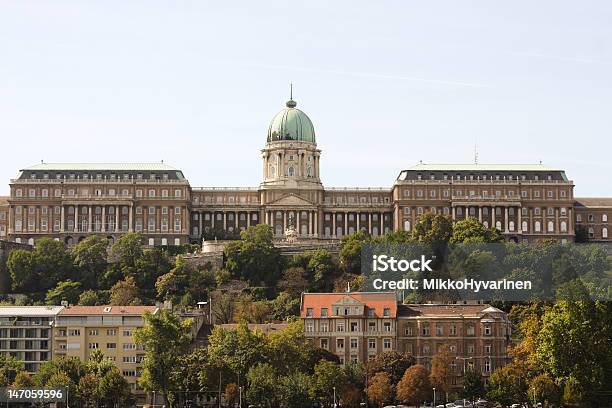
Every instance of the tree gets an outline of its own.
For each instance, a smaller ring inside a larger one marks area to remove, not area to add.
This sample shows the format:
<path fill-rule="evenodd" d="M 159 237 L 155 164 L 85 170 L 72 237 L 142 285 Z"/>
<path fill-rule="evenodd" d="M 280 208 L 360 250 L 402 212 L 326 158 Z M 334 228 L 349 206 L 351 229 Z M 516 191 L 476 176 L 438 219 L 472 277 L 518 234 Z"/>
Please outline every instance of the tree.
<path fill-rule="evenodd" d="M 186 352 L 191 341 L 191 333 L 192 319 L 183 320 L 177 315 L 170 311 L 163 309 L 158 314 L 144 313 L 144 326 L 136 330 L 134 337 L 135 341 L 145 347 L 145 354 L 143 364 L 143 371 L 140 381 L 145 390 L 161 392 L 166 400 L 168 395 L 172 388 L 170 377 L 179 357 Z"/>
<path fill-rule="evenodd" d="M 8 271 L 11 277 L 12 285 L 12 289 L 17 291 L 32 292 L 38 289 L 36 286 L 38 282 L 37 275 L 34 270 L 33 265 L 34 261 L 32 252 L 26 250 L 18 249 L 11 252 L 8 257 L 7 266 Z"/>
<path fill-rule="evenodd" d="M 307 291 L 311 285 L 307 277 L 307 271 L 302 267 L 296 265 L 285 270 L 282 277 L 279 281 L 277 287 L 294 298 L 299 297 L 302 293 Z"/>
<path fill-rule="evenodd" d="M 392 384 L 395 385 L 399 382 L 408 368 L 415 363 L 414 357 L 410 353 L 395 351 L 389 351 L 377 355 L 374 359 L 367 362 L 367 369 L 369 377 L 374 377 L 379 372 L 384 372 L 388 374 Z"/>
<path fill-rule="evenodd" d="M 229 243 L 225 248 L 224 253 L 226 261 L 225 266 L 232 276 L 238 278 L 246 280 L 253 286 L 262 285 L 271 286 L 276 283 L 280 275 L 282 268 L 282 259 L 280 255 L 280 251 L 273 245 L 273 238 L 272 229 L 269 225 L 263 224 L 252 226 L 241 232 L 241 240 Z"/>
<path fill-rule="evenodd" d="M 448 242 L 452 235 L 453 227 L 452 220 L 447 216 L 440 214 L 435 215 L 431 213 L 423 213 L 417 220 L 415 224 L 412 236 L 413 240 L 423 243 L 436 244 Z"/>
<path fill-rule="evenodd" d="M 86 374 L 85 376 L 81 377 L 77 386 L 80 399 L 84 402 L 86 407 L 98 407 L 101 399 L 99 386 L 100 386 L 99 378 L 93 374 Z"/>
<path fill-rule="evenodd" d="M 545 407 L 556 406 L 560 404 L 562 395 L 560 389 L 548 373 L 543 373 L 532 379 L 530 383 L 528 392 L 529 396 L 533 396 L 535 400 L 534 402 L 543 402 Z"/>
<path fill-rule="evenodd" d="M 359 408 L 363 398 L 361 390 L 357 386 L 351 385 L 346 388 L 342 394 L 341 399 L 341 406 L 351 408 Z"/>
<path fill-rule="evenodd" d="M 393 387 L 390 381 L 390 377 L 387 373 L 383 372 L 379 372 L 372 378 L 368 386 L 367 391 L 368 398 L 376 404 L 382 407 L 385 402 L 392 400 L 393 396 Z"/>
<path fill-rule="evenodd" d="M 482 377 L 479 373 L 472 369 L 467 369 L 464 374 L 462 388 L 460 394 L 461 397 L 466 399 L 474 403 L 478 399 L 485 396 L 485 386 Z"/>
<path fill-rule="evenodd" d="M 7 382 L 14 378 L 16 374 L 22 371 L 23 367 L 23 362 L 15 357 L 8 355 L 0 354 L 0 376 Z"/>
<path fill-rule="evenodd" d="M 230 383 L 226 385 L 224 394 L 224 398 L 227 404 L 232 407 L 236 405 L 236 401 L 239 399 L 240 395 L 240 390 L 237 384 L 233 383 Z"/>
<path fill-rule="evenodd" d="M 444 392 L 445 402 L 448 400 L 448 393 L 451 387 L 451 380 L 453 376 L 451 369 L 452 356 L 449 347 L 446 345 L 442 345 L 432 359 L 432 363 L 430 376 L 430 380 L 433 386 L 438 390 Z"/>
<path fill-rule="evenodd" d="M 497 229 L 493 227 L 489 228 L 486 227 L 477 219 L 473 217 L 468 217 L 468 218 L 455 222 L 452 228 L 452 235 L 449 241 L 451 244 L 464 243 L 482 243 L 501 242 L 503 241 L 503 237 Z"/>
<path fill-rule="evenodd" d="M 142 245 L 143 239 L 141 234 L 137 233 L 129 233 L 122 236 L 111 246 L 110 253 L 110 259 L 118 265 L 124 276 L 132 276 L 136 275 L 137 266 L 139 261 L 143 258 L 143 250 Z"/>
<path fill-rule="evenodd" d="M 527 382 L 525 377 L 525 373 L 521 372 L 515 365 L 510 364 L 495 370 L 490 376 L 488 384 L 488 391 L 487 395 L 489 400 L 496 402 L 505 407 L 507 407 L 516 402 L 522 403 L 528 401 L 527 388 Z"/>
<path fill-rule="evenodd" d="M 67 280 L 58 283 L 56 287 L 48 291 L 45 299 L 47 304 L 52 305 L 59 305 L 62 301 L 66 301 L 70 304 L 75 304 L 81 292 L 81 282 L 74 282 L 71 280 Z"/>
<path fill-rule="evenodd" d="M 113 367 L 100 378 L 99 383 L 99 393 L 101 400 L 105 402 L 106 406 L 111 407 L 122 407 L 131 406 L 133 403 L 133 397 L 130 391 L 129 384 L 116 367 Z"/>
<path fill-rule="evenodd" d="M 310 395 L 313 400 L 318 400 L 324 404 L 333 404 L 334 394 L 335 389 L 336 398 L 342 393 L 346 384 L 345 374 L 340 366 L 336 363 L 325 360 L 320 360 L 315 366 L 311 382 Z"/>
<path fill-rule="evenodd" d="M 62 371 L 59 371 L 51 375 L 51 376 L 46 383 L 42 386 L 46 388 L 67 388 L 67 398 L 69 398 L 70 404 L 74 405 L 75 403 L 79 404 L 79 396 L 76 384 L 66 372 Z"/>
<path fill-rule="evenodd" d="M 103 297 L 99 292 L 90 289 L 82 292 L 79 296 L 77 304 L 84 306 L 91 306 L 102 305 L 106 303 Z"/>
<path fill-rule="evenodd" d="M 429 379 L 429 372 L 423 365 L 417 364 L 408 368 L 397 386 L 397 399 L 403 402 L 413 405 L 420 406 L 420 404 L 430 396 L 431 385 Z"/>
<path fill-rule="evenodd" d="M 546 370 L 555 378 L 566 380 L 570 378 L 577 383 L 575 389 L 581 390 L 580 394 L 586 399 L 581 404 L 595 406 L 603 404 L 604 393 L 608 384 L 612 383 L 612 372 L 609 368 L 612 364 L 612 306 L 611 302 L 571 301 L 560 301 L 544 312 L 540 331 L 537 337 L 536 355 Z"/>
<path fill-rule="evenodd" d="M 300 372 L 295 372 L 288 375 L 280 376 L 277 391 L 279 405 L 284 408 L 308 408 L 312 406 L 309 394 L 309 388 L 311 379 L 307 374 Z"/>
<path fill-rule="evenodd" d="M 80 275 L 80 281 L 84 288 L 94 288 L 98 287 L 98 277 L 102 276 L 108 265 L 107 259 L 108 257 L 108 242 L 105 238 L 93 235 L 88 237 L 81 241 L 73 248 L 72 253 L 74 260 L 74 264 Z"/>
<path fill-rule="evenodd" d="M 133 277 L 129 276 L 123 280 L 118 282 L 111 288 L 110 293 L 110 305 L 116 306 L 131 305 L 139 305 L 141 302 L 138 296 L 139 291 L 137 286 Z"/>
<path fill-rule="evenodd" d="M 18 372 L 12 384 L 11 383 L 12 388 L 27 388 L 34 387 L 35 383 L 31 376 L 27 372 L 23 371 L 19 371 L 21 372 Z"/>
<path fill-rule="evenodd" d="M 247 396 L 249 400 L 257 404 L 270 407 L 276 405 L 276 399 L 275 397 L 277 388 L 278 378 L 275 376 L 273 368 L 270 364 L 264 363 L 260 363 L 248 369 L 247 378 L 249 386 L 247 392 Z"/>
<path fill-rule="evenodd" d="M 371 239 L 368 233 L 362 230 L 359 230 L 350 235 L 342 237 L 341 241 L 342 243 L 342 247 L 339 253 L 339 259 L 340 269 L 345 273 L 356 274 L 361 272 L 361 250 L 363 245 L 371 241 Z"/>

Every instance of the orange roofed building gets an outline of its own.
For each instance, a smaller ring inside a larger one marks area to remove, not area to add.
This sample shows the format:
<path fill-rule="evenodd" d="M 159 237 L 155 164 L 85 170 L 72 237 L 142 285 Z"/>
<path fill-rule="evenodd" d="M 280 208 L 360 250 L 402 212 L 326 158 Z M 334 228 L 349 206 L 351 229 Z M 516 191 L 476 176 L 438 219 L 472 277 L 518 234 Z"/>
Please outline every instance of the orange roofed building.
<path fill-rule="evenodd" d="M 349 292 L 343 293 L 306 293 L 302 294 L 301 313 L 305 336 L 313 341 L 315 345 L 328 350 L 339 357 L 341 362 L 365 362 L 384 352 L 391 351 L 407 352 L 414 356 L 416 362 L 431 369 L 431 360 L 444 346 L 448 347 L 451 357 L 452 387 L 459 387 L 466 369 L 471 368 L 482 373 L 486 380 L 494 369 L 504 365 L 509 361 L 508 350 L 511 332 L 511 324 L 506 313 L 487 304 L 398 304 L 395 292 Z"/>
<path fill-rule="evenodd" d="M 373 358 L 378 354 L 396 349 L 397 333 L 396 327 L 398 306 L 394 292 L 354 292 L 352 293 L 303 293 L 302 298 L 300 315 L 304 323 L 304 330 L 306 337 L 311 338 L 318 347 L 328 350 L 339 357 L 341 363 L 350 362 L 366 361 Z"/>

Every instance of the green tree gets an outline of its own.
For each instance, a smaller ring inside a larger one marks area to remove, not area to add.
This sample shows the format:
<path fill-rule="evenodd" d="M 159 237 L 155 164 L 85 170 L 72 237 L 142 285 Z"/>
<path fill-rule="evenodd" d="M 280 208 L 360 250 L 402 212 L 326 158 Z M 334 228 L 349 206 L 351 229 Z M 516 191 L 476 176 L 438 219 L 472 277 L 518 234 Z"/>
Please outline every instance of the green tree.
<path fill-rule="evenodd" d="M 361 272 L 361 250 L 363 245 L 371 242 L 371 238 L 367 232 L 361 230 L 347 236 L 342 237 L 341 241 L 342 243 L 342 247 L 339 253 L 339 263 L 341 271 L 345 273 L 356 274 Z"/>
<path fill-rule="evenodd" d="M 527 390 L 528 390 L 527 380 L 524 373 L 514 365 L 510 364 L 495 370 L 490 376 L 488 384 L 488 391 L 487 395 L 489 400 L 496 402 L 505 407 L 507 407 L 516 402 L 522 403 L 528 400 Z"/>
<path fill-rule="evenodd" d="M 453 225 L 450 217 L 440 214 L 435 215 L 431 213 L 423 213 L 417 220 L 415 224 L 412 236 L 413 240 L 423 243 L 436 244 L 448 242 L 452 235 L 453 231 Z"/>
<path fill-rule="evenodd" d="M 345 374 L 341 367 L 337 363 L 325 360 L 320 360 L 315 366 L 311 382 L 310 395 L 313 400 L 318 400 L 324 404 L 333 404 L 334 394 L 334 388 L 336 395 L 336 402 L 347 384 Z"/>
<path fill-rule="evenodd" d="M 143 371 L 140 382 L 145 390 L 161 392 L 165 399 L 172 390 L 172 385 L 170 377 L 179 357 L 186 352 L 191 341 L 191 327 L 193 323 L 191 319 L 182 320 L 179 316 L 163 308 L 158 314 L 144 313 L 144 326 L 136 330 L 134 337 L 136 343 L 145 346 L 145 354 L 143 364 Z"/>
<path fill-rule="evenodd" d="M 528 392 L 529 396 L 535 398 L 535 402 L 542 402 L 545 407 L 558 406 L 561 401 L 561 390 L 550 376 L 549 374 L 543 373 L 531 379 Z"/>
<path fill-rule="evenodd" d="M 488 228 L 486 227 L 474 217 L 469 217 L 465 219 L 457 221 L 452 227 L 452 235 L 450 238 L 449 242 L 453 244 L 460 243 L 482 243 L 501 242 L 503 241 L 503 237 L 497 229 L 492 227 Z"/>
<path fill-rule="evenodd" d="M 141 261 L 143 257 L 143 250 L 142 245 L 143 239 L 141 234 L 137 233 L 129 233 L 122 236 L 111 246 L 110 253 L 110 258 L 119 268 L 122 272 L 123 276 L 133 276 L 137 274 L 137 268 L 139 261 Z"/>
<path fill-rule="evenodd" d="M 102 276 L 108 265 L 107 259 L 108 257 L 108 243 L 107 239 L 95 235 L 88 237 L 81 241 L 73 248 L 72 253 L 74 260 L 74 264 L 79 272 L 80 278 L 79 280 L 86 289 L 98 287 L 98 277 Z"/>
<path fill-rule="evenodd" d="M 130 391 L 129 384 L 116 367 L 113 367 L 102 376 L 99 381 L 99 394 L 102 401 L 104 401 L 105 405 L 109 407 L 123 407 L 132 406 L 134 399 Z"/>
<path fill-rule="evenodd" d="M 417 364 L 409 367 L 405 372 L 397 387 L 397 399 L 403 402 L 414 405 L 420 406 L 421 402 L 430 396 L 431 385 L 429 379 L 430 372 L 422 365 Z"/>
<path fill-rule="evenodd" d="M 279 383 L 277 386 L 277 393 L 280 406 L 284 408 L 308 408 L 312 406 L 309 395 L 309 391 L 311 378 L 307 374 L 300 372 L 295 372 L 288 375 L 282 376 L 279 377 Z"/>
<path fill-rule="evenodd" d="M 110 299 L 109 303 L 114 306 L 131 305 L 138 305 L 142 303 L 139 297 L 139 290 L 133 277 L 129 276 L 123 280 L 118 282 L 111 288 L 110 293 Z"/>
<path fill-rule="evenodd" d="M 23 362 L 15 357 L 8 355 L 0 354 L 0 376 L 3 380 L 7 382 L 14 378 L 16 374 L 22 371 L 23 367 Z"/>
<path fill-rule="evenodd" d="M 241 240 L 229 243 L 225 248 L 224 253 L 226 261 L 225 266 L 232 276 L 238 278 L 243 279 L 255 286 L 263 284 L 269 286 L 274 285 L 280 276 L 282 269 L 282 261 L 279 250 L 273 244 L 273 239 L 272 228 L 265 224 L 260 224 L 252 226 L 241 232 Z"/>
<path fill-rule="evenodd" d="M 372 378 L 367 388 L 367 394 L 369 399 L 377 405 L 381 407 L 383 406 L 385 402 L 393 400 L 393 387 L 390 381 L 390 378 L 388 374 L 384 372 L 379 372 Z"/>
<path fill-rule="evenodd" d="M 474 403 L 478 399 L 485 396 L 485 386 L 482 377 L 479 373 L 472 369 L 467 369 L 464 374 L 462 388 L 460 394 L 461 397 Z"/>
<path fill-rule="evenodd" d="M 105 298 L 100 292 L 91 289 L 83 291 L 79 296 L 77 304 L 84 306 L 91 306 L 102 305 L 106 303 Z"/>
<path fill-rule="evenodd" d="M 11 278 L 12 285 L 12 289 L 17 291 L 30 292 L 37 291 L 38 277 L 34 269 L 34 257 L 31 251 L 19 249 L 10 252 L 7 263 L 7 268 Z"/>
<path fill-rule="evenodd" d="M 77 386 L 78 393 L 80 398 L 84 402 L 85 407 L 98 407 L 101 399 L 99 386 L 100 384 L 99 378 L 95 375 L 91 374 L 87 374 L 81 377 Z"/>
<path fill-rule="evenodd" d="M 79 296 L 81 293 L 81 282 L 74 282 L 71 280 L 66 280 L 58 283 L 56 287 L 51 289 L 48 291 L 45 299 L 47 304 L 52 305 L 59 305 L 62 301 L 66 301 L 70 304 L 75 304 L 79 298 Z"/>
<path fill-rule="evenodd" d="M 247 396 L 250 401 L 260 405 L 269 407 L 277 405 L 276 398 L 278 379 L 274 373 L 274 369 L 270 364 L 264 363 L 260 363 L 248 369 L 247 378 L 249 386 L 247 392 Z"/>

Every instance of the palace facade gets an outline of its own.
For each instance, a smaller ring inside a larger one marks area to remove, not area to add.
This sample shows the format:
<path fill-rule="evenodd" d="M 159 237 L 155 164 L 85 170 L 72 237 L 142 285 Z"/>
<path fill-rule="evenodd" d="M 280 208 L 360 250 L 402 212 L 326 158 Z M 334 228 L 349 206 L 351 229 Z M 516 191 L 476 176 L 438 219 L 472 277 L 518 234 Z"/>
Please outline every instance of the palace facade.
<path fill-rule="evenodd" d="M 375 237 L 393 230 L 411 230 L 420 214 L 427 212 L 446 214 L 457 220 L 473 216 L 487 225 L 499 229 L 507 238 L 520 242 L 531 242 L 546 238 L 573 242 L 577 227 L 584 228 L 590 240 L 609 241 L 609 218 L 612 214 L 612 198 L 574 198 L 574 184 L 563 171 L 542 165 L 428 164 L 421 163 L 402 171 L 389 188 L 324 188 L 320 173 L 321 151 L 317 147 L 313 123 L 291 100 L 271 121 L 262 153 L 262 183 L 254 188 L 192 187 L 181 171 L 163 163 L 41 163 L 21 170 L 16 178 L 10 181 L 10 197 L 0 197 L 0 240 L 34 244 L 39 237 L 52 237 L 71 245 L 89 235 L 102 235 L 113 241 L 126 232 L 141 232 L 147 245 L 177 245 L 206 239 L 231 237 L 250 226 L 262 223 L 272 226 L 275 236 L 281 239 L 289 227 L 303 240 L 334 240 L 363 229 Z"/>

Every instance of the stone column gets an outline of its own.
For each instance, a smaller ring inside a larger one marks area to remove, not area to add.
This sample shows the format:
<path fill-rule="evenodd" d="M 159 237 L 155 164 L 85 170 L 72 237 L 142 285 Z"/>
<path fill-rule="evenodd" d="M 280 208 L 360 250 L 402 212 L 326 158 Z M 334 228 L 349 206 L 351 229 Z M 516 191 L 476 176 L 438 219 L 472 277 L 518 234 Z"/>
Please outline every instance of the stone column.
<path fill-rule="evenodd" d="M 495 228 L 496 228 L 496 207 L 494 206 L 491 207 L 492 217 L 492 227 Z"/>
<path fill-rule="evenodd" d="M 211 212 L 211 229 L 214 229 L 215 225 L 215 212 L 213 212 L 215 211 Z"/>
<path fill-rule="evenodd" d="M 74 207 L 75 212 L 74 213 L 74 232 L 78 232 L 79 231 L 78 224 L 78 217 L 79 207 L 80 206 L 76 205 Z"/>
<path fill-rule="evenodd" d="M 452 209 L 452 220 L 455 221 L 456 219 L 456 207 L 453 206 Z"/>
<path fill-rule="evenodd" d="M 120 208 L 117 204 L 115 207 L 115 231 L 118 232 L 120 231 Z"/>
<path fill-rule="evenodd" d="M 269 211 L 265 211 L 265 224 L 270 225 L 269 220 Z"/>
<path fill-rule="evenodd" d="M 90 204 L 88 207 L 88 232 L 92 232 L 92 224 L 93 214 L 92 207 Z"/>
<path fill-rule="evenodd" d="M 287 228 L 287 211 L 283 211 L 283 233 Z"/>
<path fill-rule="evenodd" d="M 483 220 L 482 217 L 482 206 L 479 205 L 478 208 L 478 213 L 479 221 L 481 224 Z"/>
<path fill-rule="evenodd" d="M 238 230 L 239 223 L 238 218 L 239 212 L 235 211 L 237 212 L 234 212 L 234 229 L 237 230 Z"/>
<path fill-rule="evenodd" d="M 133 226 L 134 211 L 133 204 L 130 204 L 129 208 L 128 223 L 128 232 L 133 232 L 134 229 Z"/>
<path fill-rule="evenodd" d="M 199 213 L 198 211 L 199 225 L 199 236 L 202 236 L 203 232 L 203 215 L 204 215 L 202 211 L 200 211 Z"/>
<path fill-rule="evenodd" d="M 560 233 L 560 225 L 559 212 L 559 208 L 554 207 L 556 208 L 554 209 L 555 223 L 555 233 Z"/>
<path fill-rule="evenodd" d="M 308 235 L 312 235 L 313 233 L 313 213 L 314 212 L 310 211 L 308 213 Z"/>
<path fill-rule="evenodd" d="M 372 232 L 372 214 L 370 211 L 368 214 L 368 233 L 371 234 Z"/>
<path fill-rule="evenodd" d="M 360 213 L 358 213 L 360 212 L 356 213 L 356 230 L 359 231 L 360 229 Z"/>
<path fill-rule="evenodd" d="M 380 227 L 379 234 L 381 237 L 384 233 L 384 213 L 381 212 L 380 215 Z"/>
<path fill-rule="evenodd" d="M 60 233 L 63 233 L 65 229 L 65 211 L 63 203 L 61 206 L 60 215 Z"/>
<path fill-rule="evenodd" d="M 224 210 L 223 215 L 223 227 L 224 231 L 227 231 L 227 214 Z"/>
<path fill-rule="evenodd" d="M 334 212 L 332 212 L 332 229 L 333 227 L 332 233 L 332 237 L 336 238 L 336 213 Z"/>
<path fill-rule="evenodd" d="M 509 232 L 508 225 L 508 207 L 504 207 L 504 220 L 505 232 L 507 233 Z"/>
<path fill-rule="evenodd" d="M 522 233 L 522 209 L 521 207 L 517 207 L 518 215 L 517 217 L 518 223 L 517 229 L 518 233 Z"/>
<path fill-rule="evenodd" d="M 251 213 L 249 212 L 246 213 L 247 223 L 247 228 L 251 226 L 250 221 L 251 223 Z"/>
<path fill-rule="evenodd" d="M 102 208 L 102 217 L 101 232 L 106 232 L 106 206 L 103 205 Z"/>
<path fill-rule="evenodd" d="M 348 212 L 345 211 L 344 216 L 344 235 L 348 235 Z"/>
<path fill-rule="evenodd" d="M 314 211 L 314 219 L 313 232 L 312 232 L 315 237 L 318 236 L 319 227 L 318 222 L 318 212 L 316 211 Z"/>

